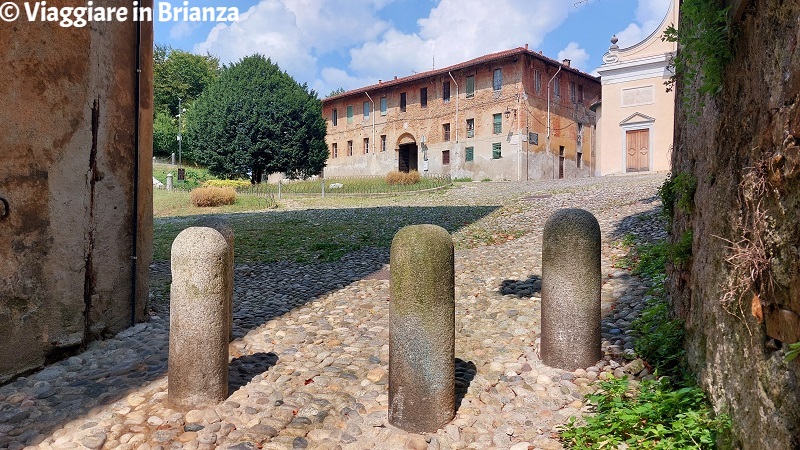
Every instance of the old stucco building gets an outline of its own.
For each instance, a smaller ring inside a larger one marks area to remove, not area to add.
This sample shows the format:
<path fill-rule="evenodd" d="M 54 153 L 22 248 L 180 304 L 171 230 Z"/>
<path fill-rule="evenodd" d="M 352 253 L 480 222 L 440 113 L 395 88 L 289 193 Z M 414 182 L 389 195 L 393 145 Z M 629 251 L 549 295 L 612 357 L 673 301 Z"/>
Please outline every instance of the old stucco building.
<path fill-rule="evenodd" d="M 330 152 L 324 176 L 383 175 L 391 171 L 418 170 L 423 173 L 449 175 L 455 178 L 517 180 L 590 176 L 594 170 L 592 149 L 595 114 L 589 108 L 591 101 L 600 95 L 600 84 L 595 77 L 570 67 L 568 60 L 558 62 L 530 50 L 526 46 L 487 55 L 452 66 L 385 81 L 323 99 L 323 113 L 329 126 L 326 139 Z M 548 140 L 548 115 L 550 119 L 550 131 Z"/>
<path fill-rule="evenodd" d="M 145 318 L 152 244 L 152 22 L 94 22 L 83 28 L 65 28 L 53 23 L 20 21 L 2 24 L 0 64 L 0 100 L 0 137 L 3 157 L 0 166 L 0 358 L 0 383 L 81 349 L 87 341 L 115 333 Z"/>
<path fill-rule="evenodd" d="M 669 65 L 677 49 L 677 43 L 662 41 L 666 28 L 678 25 L 678 1 L 672 1 L 668 11 L 661 23 L 645 40 L 626 48 L 619 48 L 616 37 L 612 38 L 612 45 L 603 57 L 603 64 L 597 69 L 602 83 L 602 105 L 598 104 L 593 107 L 597 112 L 597 161 L 595 172 L 598 176 L 615 174 L 660 171 L 668 171 L 670 167 L 670 153 L 672 148 L 675 106 L 674 91 L 667 92 L 665 84 L 672 75 Z"/>

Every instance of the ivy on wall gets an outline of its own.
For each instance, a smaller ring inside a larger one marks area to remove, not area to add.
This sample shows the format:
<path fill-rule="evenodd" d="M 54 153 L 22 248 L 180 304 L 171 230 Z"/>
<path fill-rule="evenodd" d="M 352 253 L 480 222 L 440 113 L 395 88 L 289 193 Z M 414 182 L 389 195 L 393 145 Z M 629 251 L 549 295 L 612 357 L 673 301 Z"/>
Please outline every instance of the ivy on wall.
<path fill-rule="evenodd" d="M 726 67 L 734 54 L 731 46 L 732 36 L 728 8 L 723 8 L 718 0 L 684 0 L 681 4 L 681 23 L 679 29 L 670 26 L 664 33 L 663 40 L 678 43 L 678 50 L 671 63 L 674 75 L 665 83 L 668 91 L 672 90 L 678 80 L 695 83 L 696 90 L 701 94 L 714 95 L 721 91 Z M 685 89 L 682 98 L 683 105 L 691 113 L 691 89 Z"/>

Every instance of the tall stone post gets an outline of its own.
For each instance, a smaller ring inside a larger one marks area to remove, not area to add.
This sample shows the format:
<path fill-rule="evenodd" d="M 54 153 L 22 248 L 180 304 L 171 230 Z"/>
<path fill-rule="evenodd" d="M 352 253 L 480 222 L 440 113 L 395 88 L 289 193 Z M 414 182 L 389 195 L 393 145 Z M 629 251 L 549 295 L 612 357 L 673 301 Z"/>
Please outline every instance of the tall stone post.
<path fill-rule="evenodd" d="M 166 176 L 166 189 L 169 191 L 171 191 L 173 187 L 173 175 L 172 173 L 168 173 Z"/>
<path fill-rule="evenodd" d="M 226 323 L 228 327 L 229 339 L 231 342 L 234 340 L 232 331 L 233 325 L 232 311 L 233 307 L 232 303 L 234 284 L 234 233 L 229 223 L 223 219 L 215 217 L 204 217 L 197 220 L 192 226 L 213 228 L 222 234 L 227 243 L 228 257 L 232 263 L 226 266 L 227 271 L 225 275 L 226 283 L 228 290 L 226 298 L 231 300 L 228 303 Z"/>
<path fill-rule="evenodd" d="M 449 422 L 455 416 L 454 333 L 455 318 L 454 309 L 454 254 L 452 238 L 446 230 L 436 225 L 412 225 L 399 230 L 393 239 L 390 252 L 391 294 L 389 309 L 389 423 L 409 432 L 433 432 Z"/>
<path fill-rule="evenodd" d="M 223 401 L 228 396 L 228 346 L 230 338 L 230 322 L 232 271 L 232 254 L 229 250 L 229 242 L 221 232 L 209 227 L 191 227 L 182 231 L 174 240 L 171 253 L 172 284 L 170 294 L 170 325 L 168 371 L 168 402 L 174 410 L 187 410 L 212 405 Z"/>
<path fill-rule="evenodd" d="M 551 216 L 544 225 L 542 253 L 541 324 L 541 358 L 546 365 L 570 371 L 591 366 L 601 358 L 600 297 L 601 281 L 600 255 L 601 249 L 600 227 L 595 217 L 587 211 L 580 209 L 562 209 Z"/>

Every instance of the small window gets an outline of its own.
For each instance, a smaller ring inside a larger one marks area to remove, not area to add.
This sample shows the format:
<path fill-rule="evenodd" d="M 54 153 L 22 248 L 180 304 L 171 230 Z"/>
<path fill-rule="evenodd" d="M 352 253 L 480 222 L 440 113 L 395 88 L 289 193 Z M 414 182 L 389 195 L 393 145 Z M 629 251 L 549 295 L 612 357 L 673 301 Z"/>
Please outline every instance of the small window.
<path fill-rule="evenodd" d="M 501 143 L 493 143 L 492 146 L 492 158 L 495 159 L 499 159 L 502 157 L 501 152 Z"/>
<path fill-rule="evenodd" d="M 448 142 L 446 141 L 450 141 L 450 125 L 451 124 L 447 123 L 443 125 L 443 141 Z"/>
<path fill-rule="evenodd" d="M 353 142 L 354 141 L 350 140 L 348 141 L 347 142 L 348 152 L 348 156 L 353 156 Z"/>
<path fill-rule="evenodd" d="M 380 102 L 380 114 L 383 116 L 387 114 L 387 98 L 385 97 L 381 97 Z"/>
<path fill-rule="evenodd" d="M 442 157 L 443 165 L 449 165 L 450 163 L 450 150 L 444 150 L 442 153 Z"/>
<path fill-rule="evenodd" d="M 353 107 L 352 105 L 348 105 L 347 108 L 347 122 L 348 124 L 353 122 Z"/>
<path fill-rule="evenodd" d="M 337 143 L 333 143 L 332 146 L 332 156 L 333 158 L 337 158 L 338 156 L 338 145 Z"/>
<path fill-rule="evenodd" d="M 474 137 L 474 128 L 475 130 L 474 122 L 474 118 L 470 118 L 466 120 L 466 127 L 467 137 L 469 138 Z"/>
<path fill-rule="evenodd" d="M 338 112 L 336 108 L 332 109 L 332 124 L 333 126 L 337 126 L 338 124 Z"/>
<path fill-rule="evenodd" d="M 370 103 L 366 101 L 363 104 L 363 113 L 364 119 L 368 119 L 370 115 Z"/>
<path fill-rule="evenodd" d="M 368 154 L 369 152 L 369 138 L 364 138 L 363 141 L 363 146 L 364 154 Z"/>
<path fill-rule="evenodd" d="M 448 81 L 444 81 L 443 84 L 442 94 L 443 96 L 443 102 L 447 104 L 450 100 L 450 82 Z"/>
<path fill-rule="evenodd" d="M 406 112 L 406 93 L 404 92 L 400 94 L 400 111 L 402 112 Z"/>
<path fill-rule="evenodd" d="M 541 92 L 542 84 L 542 78 L 541 73 L 539 70 L 535 70 L 534 73 L 534 86 L 535 90 L 537 93 Z"/>
<path fill-rule="evenodd" d="M 571 81 L 570 84 L 570 99 L 572 103 L 576 103 L 577 101 L 577 89 L 575 81 Z"/>
<path fill-rule="evenodd" d="M 498 113 L 493 115 L 493 134 L 501 134 L 502 132 L 502 113 Z"/>
<path fill-rule="evenodd" d="M 494 70 L 493 77 L 493 90 L 497 91 L 502 89 L 502 70 L 503 69 L 499 68 Z"/>
<path fill-rule="evenodd" d="M 471 75 L 466 77 L 466 98 L 470 98 L 474 97 L 475 87 L 475 79 L 474 75 Z"/>
<path fill-rule="evenodd" d="M 577 167 L 579 170 L 582 166 L 582 154 L 581 152 L 577 152 L 576 155 L 576 161 Z"/>
<path fill-rule="evenodd" d="M 381 135 L 380 138 L 381 144 L 380 150 L 381 152 L 385 152 L 386 150 L 386 135 Z"/>
<path fill-rule="evenodd" d="M 474 147 L 465 147 L 465 160 L 466 162 L 470 162 L 474 160 Z"/>
<path fill-rule="evenodd" d="M 420 91 L 420 106 L 423 108 L 427 107 L 427 88 L 421 88 Z"/>
<path fill-rule="evenodd" d="M 583 102 L 584 100 L 584 87 L 583 85 L 579 85 L 578 88 L 578 102 Z"/>
<path fill-rule="evenodd" d="M 558 77 L 556 77 L 553 82 L 554 84 L 554 94 L 556 97 L 560 97 L 560 76 Z"/>

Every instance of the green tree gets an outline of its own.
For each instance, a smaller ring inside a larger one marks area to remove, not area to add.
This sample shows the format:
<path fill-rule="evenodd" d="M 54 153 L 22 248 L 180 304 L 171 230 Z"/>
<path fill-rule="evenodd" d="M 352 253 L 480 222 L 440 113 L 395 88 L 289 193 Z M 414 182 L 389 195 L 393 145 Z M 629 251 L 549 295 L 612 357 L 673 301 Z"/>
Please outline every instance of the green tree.
<path fill-rule="evenodd" d="M 173 153 L 178 153 L 178 148 L 177 135 L 178 129 L 176 120 L 169 115 L 165 110 L 156 111 L 153 126 L 153 155 L 168 156 Z"/>
<path fill-rule="evenodd" d="M 298 83 L 268 59 L 256 54 L 224 68 L 216 82 L 208 86 L 187 114 L 186 129 L 186 142 L 196 162 L 206 165 L 213 175 L 228 178 L 239 178 L 249 175 L 254 183 L 261 182 L 264 176 L 276 172 L 283 172 L 292 177 L 304 177 L 320 173 L 327 158 L 327 147 L 324 140 L 326 127 L 317 93 Z"/>
<path fill-rule="evenodd" d="M 329 93 L 327 97 L 332 97 L 336 95 L 342 94 L 342 93 L 346 92 L 344 88 L 342 87 L 338 87 L 340 88 L 335 89 Z"/>
<path fill-rule="evenodd" d="M 172 48 L 168 46 L 156 45 L 154 52 L 154 111 L 165 111 L 173 117 L 177 117 L 179 99 L 181 99 L 183 106 L 187 106 L 202 93 L 204 89 L 218 77 L 219 69 L 219 59 L 211 55 L 199 55 Z"/>

